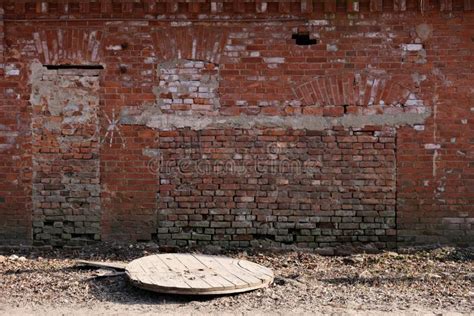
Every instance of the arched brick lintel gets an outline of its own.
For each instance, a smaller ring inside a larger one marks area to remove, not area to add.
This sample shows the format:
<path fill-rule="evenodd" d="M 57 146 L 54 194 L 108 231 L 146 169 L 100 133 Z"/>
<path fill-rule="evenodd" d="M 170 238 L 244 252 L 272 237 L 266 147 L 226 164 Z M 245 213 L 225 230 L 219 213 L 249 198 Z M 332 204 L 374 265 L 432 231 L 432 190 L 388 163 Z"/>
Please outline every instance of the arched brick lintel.
<path fill-rule="evenodd" d="M 181 59 L 186 60 L 197 60 L 219 64 L 228 37 L 228 33 L 226 29 L 216 29 L 216 27 L 204 26 L 178 25 L 176 26 L 173 26 L 160 29 L 153 33 L 153 40 L 155 48 L 159 50 L 161 58 L 165 60 Z"/>
<path fill-rule="evenodd" d="M 293 93 L 296 100 L 300 101 L 302 106 L 360 106 L 383 105 L 391 106 L 406 105 L 407 101 L 413 96 L 413 90 L 410 78 L 394 78 L 385 73 L 357 72 L 359 73 L 348 73 L 324 76 L 318 77 L 308 81 L 293 86 Z"/>
<path fill-rule="evenodd" d="M 102 37 L 102 31 L 86 29 L 57 28 L 53 29 L 43 30 L 33 33 L 34 42 L 39 59 L 44 64 L 96 64 L 100 62 L 100 53 Z"/>

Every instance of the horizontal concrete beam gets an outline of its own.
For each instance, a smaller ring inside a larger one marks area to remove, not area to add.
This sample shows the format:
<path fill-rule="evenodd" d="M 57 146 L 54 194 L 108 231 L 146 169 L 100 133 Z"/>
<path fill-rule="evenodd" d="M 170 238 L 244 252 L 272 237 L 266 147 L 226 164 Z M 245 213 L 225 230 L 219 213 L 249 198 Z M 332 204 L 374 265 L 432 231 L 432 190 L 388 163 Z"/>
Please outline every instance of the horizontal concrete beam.
<path fill-rule="evenodd" d="M 281 117 L 282 116 L 268 116 L 262 115 L 250 116 L 246 115 L 234 116 L 187 116 L 171 114 L 152 114 L 148 113 L 137 116 L 129 115 L 126 109 L 121 113 L 120 123 L 126 125 L 144 125 L 154 129 L 163 130 L 169 130 L 183 128 L 188 128 L 195 130 L 226 128 L 238 128 L 242 129 L 263 128 L 285 128 L 315 130 L 322 130 L 337 126 L 342 126 L 348 128 L 361 128 L 368 125 L 387 126 L 398 126 L 422 124 L 432 114 L 426 107 L 422 113 L 405 112 L 396 114 L 360 115 L 346 115 L 339 117 L 332 117 L 310 116 L 305 115 Z"/>

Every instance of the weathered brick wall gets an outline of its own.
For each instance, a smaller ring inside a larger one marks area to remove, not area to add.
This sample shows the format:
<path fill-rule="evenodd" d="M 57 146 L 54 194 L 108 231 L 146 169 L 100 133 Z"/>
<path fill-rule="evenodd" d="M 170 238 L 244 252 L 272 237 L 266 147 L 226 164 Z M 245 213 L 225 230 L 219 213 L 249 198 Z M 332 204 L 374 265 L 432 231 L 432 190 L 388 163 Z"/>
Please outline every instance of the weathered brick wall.
<path fill-rule="evenodd" d="M 348 242 L 375 242 L 381 247 L 393 247 L 395 243 L 395 129 L 367 128 L 353 129 L 335 128 L 322 131 L 270 129 L 262 130 L 221 129 L 199 131 L 181 130 L 159 134 L 162 162 L 159 169 L 160 181 L 158 212 L 158 241 L 165 244 L 188 245 L 211 243 L 222 246 L 235 246 L 295 244 L 302 247 L 326 247 Z"/>
<path fill-rule="evenodd" d="M 374 242 L 379 248 L 414 243 L 452 242 L 472 244 L 474 236 L 474 141 L 472 137 L 474 108 L 473 72 L 474 20 L 472 0 L 441 0 L 437 2 L 409 0 L 317 1 L 117 1 L 24 1 L 2 1 L 4 13 L 0 18 L 0 111 L 0 244 L 27 243 L 75 246 L 99 240 L 153 240 L 170 245 L 216 244 L 226 246 L 264 245 L 318 247 Z M 47 69 L 46 65 L 89 65 L 93 68 Z"/>
<path fill-rule="evenodd" d="M 30 145 L 31 141 L 29 127 L 30 115 L 27 102 L 28 94 L 25 90 L 27 78 L 26 74 L 20 74 L 16 63 L 7 56 L 6 29 L 4 21 L 4 10 L 0 5 L 0 128 L 0 243 L 14 244 L 20 242 L 31 242 L 32 225 L 31 220 L 32 215 L 31 202 L 31 154 Z"/>
<path fill-rule="evenodd" d="M 38 244 L 43 242 L 54 245 L 61 245 L 65 242 L 73 245 L 78 239 L 82 242 L 100 240 L 100 224 L 101 216 L 100 193 L 98 114 L 99 100 L 99 83 L 98 70 L 70 69 L 48 70 L 40 64 L 33 65 L 30 77 L 31 88 L 32 126 L 33 180 L 32 194 L 33 202 L 33 237 Z"/>

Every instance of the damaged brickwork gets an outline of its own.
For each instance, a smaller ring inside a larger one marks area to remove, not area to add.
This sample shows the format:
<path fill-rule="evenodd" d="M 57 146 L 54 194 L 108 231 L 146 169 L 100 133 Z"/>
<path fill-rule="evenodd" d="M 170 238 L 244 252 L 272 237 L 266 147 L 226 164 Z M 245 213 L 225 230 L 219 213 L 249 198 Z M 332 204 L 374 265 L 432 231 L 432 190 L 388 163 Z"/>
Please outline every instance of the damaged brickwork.
<path fill-rule="evenodd" d="M 395 129 L 368 128 L 350 129 L 336 128 L 321 131 L 272 129 L 262 130 L 221 129 L 200 131 L 183 130 L 166 133 L 161 142 L 162 163 L 159 170 L 160 182 L 157 238 L 160 243 L 181 246 L 210 243 L 220 246 L 277 246 L 288 243 L 311 248 L 333 246 L 343 243 L 374 242 L 381 247 L 394 247 L 396 242 L 395 225 Z"/>
<path fill-rule="evenodd" d="M 218 88 L 218 65 L 201 61 L 187 60 L 176 60 L 160 64 L 157 71 L 158 72 L 159 84 L 154 90 L 157 96 L 157 100 L 162 113 L 167 113 L 178 112 L 190 114 L 198 114 L 202 112 L 216 113 L 219 107 Z"/>
<path fill-rule="evenodd" d="M 32 117 L 33 187 L 33 238 L 37 244 L 51 244 L 55 246 L 81 244 L 88 241 L 100 240 L 100 189 L 98 116 L 99 98 L 99 79 L 97 70 L 69 69 L 48 70 L 39 63 L 32 63 L 30 72 Z"/>
<path fill-rule="evenodd" d="M 415 0 L 311 1 L 124 1 L 120 0 L 82 1 L 6 1 L 0 7 L 0 244 L 27 244 L 61 246 L 77 246 L 100 241 L 155 241 L 161 245 L 184 246 L 212 244 L 218 246 L 318 247 L 356 246 L 369 243 L 381 248 L 433 243 L 473 244 L 474 234 L 474 144 L 472 136 L 474 118 L 473 61 L 474 25 L 473 0 L 428 2 Z"/>

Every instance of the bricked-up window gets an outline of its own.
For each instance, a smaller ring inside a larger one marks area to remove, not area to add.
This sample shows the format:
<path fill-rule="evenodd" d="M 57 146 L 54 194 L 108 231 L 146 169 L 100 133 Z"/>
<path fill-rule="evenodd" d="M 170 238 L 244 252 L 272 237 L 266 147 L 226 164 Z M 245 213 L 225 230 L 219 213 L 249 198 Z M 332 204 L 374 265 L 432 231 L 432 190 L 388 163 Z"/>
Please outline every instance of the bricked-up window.
<path fill-rule="evenodd" d="M 49 70 L 69 69 L 75 69 L 94 70 L 101 70 L 105 68 L 101 65 L 76 65 L 68 64 L 64 64 L 62 65 L 43 65 Z"/>
<path fill-rule="evenodd" d="M 219 80 L 219 69 L 218 65 L 210 62 L 195 60 L 178 59 L 165 62 L 159 65 L 159 87 L 155 88 L 155 92 L 159 98 L 159 102 L 162 111 L 166 113 L 183 112 L 187 112 L 200 113 L 204 112 L 208 113 L 217 111 L 220 105 L 218 96 Z"/>
<path fill-rule="evenodd" d="M 47 244 L 58 246 L 68 245 L 75 246 L 87 244 L 101 239 L 100 162 L 99 158 L 100 148 L 99 94 L 101 65 L 45 65 L 33 64 L 30 77 L 31 83 L 31 91 L 30 101 L 32 108 L 32 149 L 35 154 L 32 159 L 33 171 L 33 179 L 32 194 L 34 203 L 33 210 L 33 233 L 34 243 L 38 245 Z"/>

